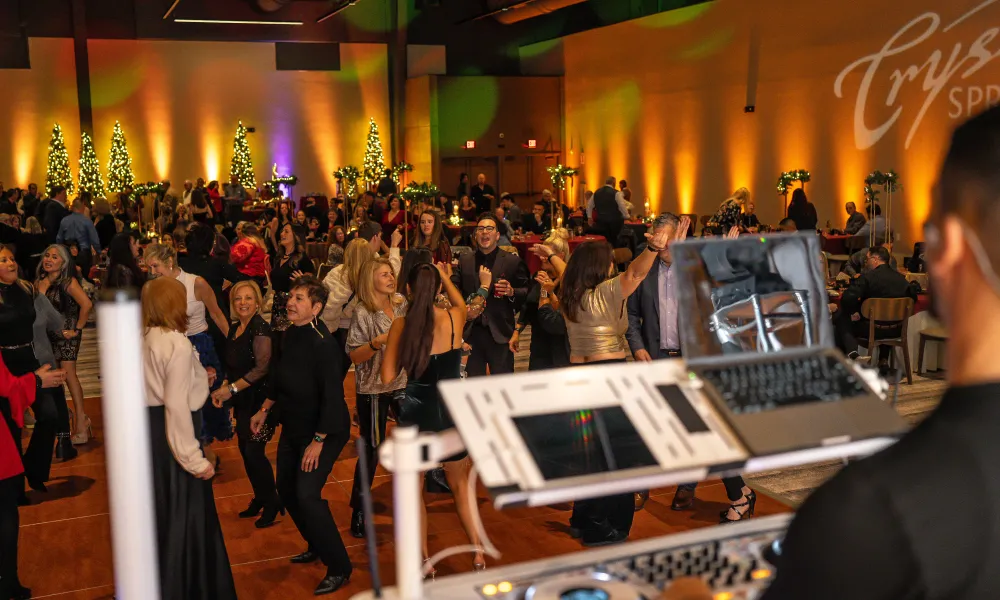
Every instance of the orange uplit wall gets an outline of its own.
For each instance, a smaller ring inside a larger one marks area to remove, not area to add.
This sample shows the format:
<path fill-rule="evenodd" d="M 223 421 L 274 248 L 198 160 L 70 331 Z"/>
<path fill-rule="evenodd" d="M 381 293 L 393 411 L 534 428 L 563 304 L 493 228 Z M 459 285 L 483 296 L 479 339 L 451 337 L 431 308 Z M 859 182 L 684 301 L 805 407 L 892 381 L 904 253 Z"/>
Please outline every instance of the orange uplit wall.
<path fill-rule="evenodd" d="M 61 126 L 68 152 L 72 161 L 79 158 L 80 144 L 79 111 L 77 97 L 73 43 L 72 39 L 30 38 L 29 45 L 32 69 L 0 69 L 0 89 L 4 90 L 0 113 L 0 138 L 8 141 L 0 146 L 0 179 L 6 187 L 27 187 L 28 183 L 36 182 L 43 190 L 47 163 L 47 147 L 55 122 Z"/>
<path fill-rule="evenodd" d="M 169 179 L 179 188 L 182 181 L 199 177 L 227 181 L 238 119 L 257 132 L 247 135 L 258 182 L 270 179 L 275 162 L 281 175 L 297 175 L 296 196 L 314 192 L 332 192 L 335 188 L 334 170 L 349 163 L 362 167 L 369 117 L 374 117 L 380 127 L 382 145 L 388 161 L 390 149 L 386 46 L 378 44 L 341 44 L 341 71 L 277 71 L 273 43 L 92 40 L 88 43 L 94 116 L 95 146 L 98 157 L 106 166 L 114 122 L 119 119 L 126 135 L 137 180 Z M 60 78 L 68 84 L 76 97 L 72 78 Z"/>
<path fill-rule="evenodd" d="M 609 174 L 627 178 L 635 199 L 649 197 L 653 209 L 710 214 L 735 188 L 748 186 L 762 220 L 775 224 L 783 214 L 783 199 L 774 191 L 780 172 L 803 168 L 813 175 L 805 190 L 819 211 L 821 225 L 844 226 L 844 202 L 863 202 L 863 180 L 872 170 L 897 170 L 904 190 L 893 195 L 892 223 L 907 241 L 916 240 L 929 208 L 932 187 L 952 129 L 970 114 L 1000 100 L 1000 44 L 995 27 L 1000 15 L 1000 2 L 979 0 L 821 3 L 792 0 L 720 0 L 564 38 L 566 146 L 573 144 L 588 187 L 594 189 Z M 754 114 L 745 114 L 750 46 L 754 30 L 759 40 L 759 80 Z"/>

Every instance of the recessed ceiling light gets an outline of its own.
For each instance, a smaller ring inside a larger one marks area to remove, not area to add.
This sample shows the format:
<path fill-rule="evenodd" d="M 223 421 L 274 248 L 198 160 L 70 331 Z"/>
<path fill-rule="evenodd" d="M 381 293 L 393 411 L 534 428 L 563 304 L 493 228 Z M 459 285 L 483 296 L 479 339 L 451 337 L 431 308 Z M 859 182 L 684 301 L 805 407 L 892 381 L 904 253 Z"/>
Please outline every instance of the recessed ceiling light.
<path fill-rule="evenodd" d="M 245 20 L 227 20 L 205 19 L 183 19 L 179 18 L 174 20 L 175 22 L 182 23 L 222 24 L 241 24 L 264 25 L 299 26 L 305 24 L 301 21 L 267 21 Z"/>

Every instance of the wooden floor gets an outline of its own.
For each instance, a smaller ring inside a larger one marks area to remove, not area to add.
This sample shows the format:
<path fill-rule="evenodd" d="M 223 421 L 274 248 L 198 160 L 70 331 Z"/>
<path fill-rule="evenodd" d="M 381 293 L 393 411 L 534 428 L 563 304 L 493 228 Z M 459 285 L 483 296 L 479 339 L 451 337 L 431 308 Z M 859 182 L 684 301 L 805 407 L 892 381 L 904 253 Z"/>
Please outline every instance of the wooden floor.
<path fill-rule="evenodd" d="M 101 412 L 94 329 L 87 329 L 79 364 L 87 395 L 87 413 L 93 418 L 97 440 L 83 447 L 79 458 L 64 464 L 54 464 L 48 494 L 28 492 L 33 504 L 21 510 L 20 571 L 22 582 L 33 589 L 36 598 L 86 600 L 112 597 L 113 580 L 104 448 L 102 444 Z M 274 527 L 256 531 L 251 520 L 239 520 L 236 515 L 251 499 L 251 490 L 234 442 L 213 445 L 224 463 L 213 487 L 239 596 L 243 599 L 291 599 L 312 597 L 312 589 L 325 573 L 320 565 L 290 565 L 288 558 L 306 548 L 289 518 L 281 518 Z M 499 565 L 582 550 L 567 534 L 568 505 L 496 512 L 482 493 L 478 502 L 487 533 L 503 554 Z M 654 490 L 645 510 L 637 514 L 631 539 L 639 539 L 713 525 L 727 502 L 721 481 L 709 481 L 698 487 L 698 499 L 692 511 L 674 512 L 669 509 L 673 489 Z M 369 563 L 362 540 L 354 540 L 348 532 L 350 510 L 348 503 L 356 456 L 350 443 L 338 460 L 324 491 L 356 568 L 349 586 L 331 597 L 346 598 L 371 586 Z M 758 516 L 788 511 L 786 504 L 796 504 L 840 465 L 823 466 L 765 474 L 751 480 L 761 494 L 757 507 Z M 374 486 L 379 562 L 385 584 L 394 582 L 393 561 L 391 480 L 386 472 L 379 470 Z M 449 495 L 427 495 L 430 552 L 467 542 Z M 912 386 L 902 386 L 900 411 L 918 417 L 934 405 L 944 385 L 936 381 L 920 380 Z M 471 570 L 471 555 L 448 558 L 438 567 L 441 575 Z M 346 382 L 345 393 L 353 405 L 353 373 Z M 517 368 L 526 368 L 524 341 Z M 273 463 L 275 446 L 273 441 L 267 452 Z M 785 503 L 767 497 L 767 493 L 783 499 Z"/>

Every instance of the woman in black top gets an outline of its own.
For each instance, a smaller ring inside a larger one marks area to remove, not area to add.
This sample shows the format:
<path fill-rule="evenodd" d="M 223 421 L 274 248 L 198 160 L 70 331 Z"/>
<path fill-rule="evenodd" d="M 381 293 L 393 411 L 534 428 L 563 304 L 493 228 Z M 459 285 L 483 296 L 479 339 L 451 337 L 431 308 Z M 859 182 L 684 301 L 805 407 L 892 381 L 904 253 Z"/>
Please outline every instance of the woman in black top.
<path fill-rule="evenodd" d="M 254 281 L 240 281 L 231 289 L 231 311 L 238 319 L 238 326 L 230 328 L 229 336 L 222 357 L 225 369 L 225 379 L 220 387 L 212 393 L 213 404 L 221 408 L 224 402 L 231 402 L 234 409 L 239 448 L 247 474 L 254 491 L 254 496 L 246 510 L 238 514 L 242 518 L 255 518 L 263 509 L 263 514 L 255 523 L 257 528 L 272 526 L 279 511 L 283 512 L 276 490 L 273 470 L 265 452 L 266 445 L 273 435 L 275 423 L 273 416 L 257 437 L 250 432 L 250 420 L 259 410 L 267 395 L 267 377 L 271 355 L 271 330 L 260 314 L 262 295 Z"/>
<path fill-rule="evenodd" d="M 99 199 L 94 206 L 94 210 L 96 214 L 94 222 L 101 248 L 109 248 L 111 242 L 117 231 L 115 219 L 111 214 L 111 208 L 107 200 Z"/>
<path fill-rule="evenodd" d="M 303 238 L 295 230 L 290 223 L 286 223 L 279 229 L 278 246 L 272 260 L 270 279 L 274 293 L 272 307 L 271 327 L 275 331 L 282 331 L 288 328 L 288 320 L 285 307 L 292 282 L 306 273 L 315 273 L 314 265 L 307 255 Z"/>
<path fill-rule="evenodd" d="M 101 286 L 107 288 L 121 288 L 134 287 L 140 290 L 146 281 L 146 275 L 138 266 L 137 261 L 139 246 L 136 237 L 129 234 L 122 233 L 113 237 L 108 248 L 108 256 L 109 260 L 106 277 Z"/>
<path fill-rule="evenodd" d="M 36 315 L 34 304 L 35 289 L 27 281 L 18 278 L 18 266 L 10 249 L 0 244 L 0 354 L 4 363 L 15 377 L 39 370 L 40 364 L 33 351 L 33 327 Z M 47 491 L 44 483 L 48 480 L 54 446 L 59 426 L 59 420 L 56 402 L 47 390 L 40 392 L 32 409 L 36 419 L 36 424 L 27 449 L 23 455 L 25 476 L 31 488 L 38 491 Z M 17 423 L 19 416 L 12 415 L 7 399 L 0 399 L 0 410 L 14 439 L 21 440 L 21 430 Z M 18 442 L 18 453 L 22 448 Z"/>
<path fill-rule="evenodd" d="M 543 268 L 537 273 L 527 294 L 524 306 L 520 313 L 517 326 L 509 342 L 509 347 L 513 353 L 518 353 L 520 333 L 530 324 L 532 328 L 529 362 L 529 371 L 542 370 L 569 366 L 569 347 L 564 317 L 552 304 L 561 274 L 548 258 L 549 251 L 563 260 L 559 265 L 565 265 L 569 258 L 570 251 L 567 242 L 562 237 L 552 236 L 542 245 L 547 249 L 536 252 L 542 259 Z"/>
<path fill-rule="evenodd" d="M 798 231 L 815 231 L 818 223 L 818 217 L 815 205 L 809 202 L 803 189 L 799 187 L 793 191 L 791 202 L 788 207 L 788 211 L 787 218 L 792 219 L 795 223 Z"/>
<path fill-rule="evenodd" d="M 327 574 L 314 591 L 316 595 L 330 593 L 344 586 L 350 580 L 352 565 L 328 505 L 321 494 L 336 459 L 350 438 L 351 419 L 344 399 L 344 388 L 340 375 L 343 350 L 336 347 L 333 337 L 319 316 L 328 299 L 329 292 L 322 282 L 310 275 L 297 279 L 291 288 L 287 301 L 288 329 L 276 334 L 268 387 L 268 398 L 251 420 L 251 432 L 259 435 L 271 409 L 278 406 L 282 433 L 279 441 L 276 460 L 278 494 L 308 546 L 305 552 L 291 559 L 293 563 L 308 563 L 320 559 L 327 568 Z"/>

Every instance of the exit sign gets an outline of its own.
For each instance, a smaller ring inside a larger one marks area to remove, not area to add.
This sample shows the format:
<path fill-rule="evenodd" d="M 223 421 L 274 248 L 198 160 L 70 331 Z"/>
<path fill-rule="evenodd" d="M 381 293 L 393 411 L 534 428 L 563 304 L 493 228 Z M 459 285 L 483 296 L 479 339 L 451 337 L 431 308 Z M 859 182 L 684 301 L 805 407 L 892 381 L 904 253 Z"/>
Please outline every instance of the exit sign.
<path fill-rule="evenodd" d="M 477 143 L 473 140 L 469 140 L 465 142 L 465 148 L 468 149 L 475 149 Z"/>
<path fill-rule="evenodd" d="M 535 149 L 537 146 L 537 140 L 533 139 L 529 139 L 527 142 L 527 147 L 530 149 Z"/>

